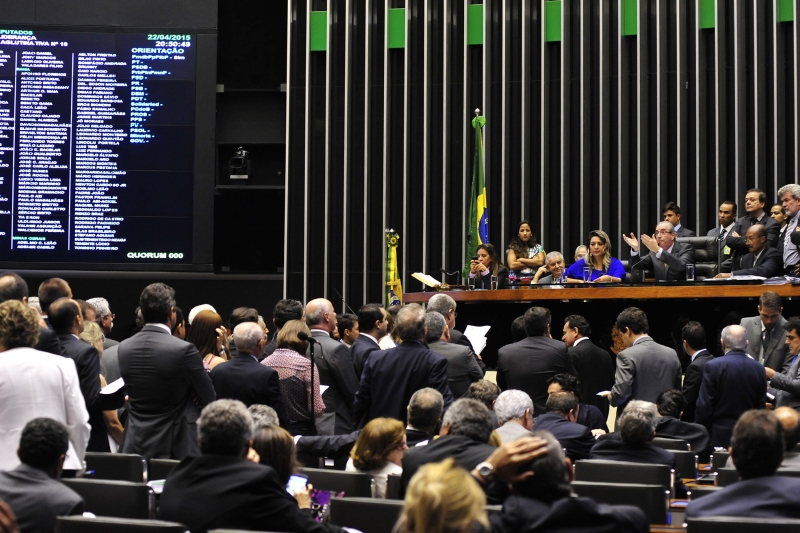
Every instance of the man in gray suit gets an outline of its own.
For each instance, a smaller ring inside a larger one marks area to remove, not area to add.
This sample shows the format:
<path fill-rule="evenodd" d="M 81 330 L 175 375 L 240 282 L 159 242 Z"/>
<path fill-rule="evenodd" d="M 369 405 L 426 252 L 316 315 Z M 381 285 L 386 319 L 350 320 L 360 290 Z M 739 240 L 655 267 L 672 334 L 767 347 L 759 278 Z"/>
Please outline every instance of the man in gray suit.
<path fill-rule="evenodd" d="M 790 367 L 779 374 L 770 367 L 765 367 L 766 377 L 770 381 L 771 392 L 775 397 L 774 407 L 791 407 L 800 410 L 800 357 L 797 356 L 800 352 L 800 317 L 791 317 L 783 327 L 785 333 L 788 352 L 787 362 Z"/>
<path fill-rule="evenodd" d="M 643 233 L 641 237 L 642 244 L 650 251 L 638 264 L 634 264 L 631 268 L 632 272 L 634 268 L 650 270 L 654 273 L 655 278 L 660 281 L 667 281 L 686 280 L 686 265 L 694 263 L 694 248 L 688 244 L 675 242 L 676 234 L 674 227 L 670 222 L 664 221 L 656 225 L 656 232 L 652 237 Z M 631 248 L 631 262 L 633 263 L 639 254 L 639 241 L 632 232 L 629 236 L 623 234 L 623 239 Z"/>
<path fill-rule="evenodd" d="M 456 311 L 457 304 L 454 299 L 448 295 L 443 293 L 439 293 L 431 297 L 426 306 L 426 311 L 430 312 L 434 311 L 439 313 L 444 317 L 450 333 L 451 343 L 462 345 L 467 347 L 474 352 L 474 348 L 468 338 L 461 332 L 455 329 L 457 312 Z M 479 355 L 476 355 L 480 368 L 485 371 L 485 366 Z"/>
<path fill-rule="evenodd" d="M 350 350 L 346 345 L 335 340 L 329 335 L 337 326 L 336 314 L 331 302 L 323 298 L 309 301 L 305 309 L 305 320 L 316 343 L 315 352 L 315 364 L 319 371 L 319 383 L 328 387 L 322 395 L 325 406 L 325 413 L 316 419 L 317 431 L 319 435 L 339 435 L 352 433 L 355 425 L 352 412 L 355 395 L 359 388 L 359 379 L 355 372 Z M 311 345 L 307 353 L 310 354 Z"/>
<path fill-rule="evenodd" d="M 626 348 L 618 354 L 614 386 L 610 392 L 603 395 L 608 398 L 611 405 L 617 407 L 620 415 L 630 400 L 639 400 L 655 403 L 659 394 L 664 390 L 681 389 L 681 365 L 675 350 L 658 344 L 648 335 L 649 327 L 647 317 L 641 309 L 631 307 L 622 311 L 615 322 Z"/>
<path fill-rule="evenodd" d="M 749 342 L 745 350 L 751 357 L 765 366 L 777 372 L 787 371 L 792 359 L 788 357 L 788 346 L 786 342 L 786 320 L 782 315 L 782 297 L 773 291 L 765 291 L 759 299 L 758 311 L 760 316 L 745 318 L 741 320 L 740 325 L 745 328 Z"/>
<path fill-rule="evenodd" d="M 27 423 L 22 432 L 17 453 L 22 463 L 11 471 L 0 472 L 0 499 L 5 500 L 16 516 L 20 531 L 27 533 L 51 533 L 55 528 L 57 516 L 80 515 L 84 509 L 84 501 L 78 494 L 58 481 L 61 474 L 69 443 L 69 435 L 62 423 L 50 418 L 35 418 Z"/>
<path fill-rule="evenodd" d="M 533 403 L 531 399 L 525 392 L 517 390 L 507 390 L 500 394 L 495 403 L 494 409 L 497 415 L 500 426 L 496 431 L 500 436 L 504 444 L 520 438 L 533 436 Z"/>
<path fill-rule="evenodd" d="M 174 289 L 162 283 L 154 283 L 145 288 L 140 297 L 140 305 L 145 325 L 139 333 L 119 344 L 118 351 L 120 370 L 129 397 L 128 408 L 129 416 L 120 448 L 121 453 L 136 453 L 148 458 L 161 458 L 182 459 L 190 455 L 200 455 L 200 450 L 197 441 L 197 420 L 203 407 L 216 399 L 211 380 L 202 363 L 202 357 L 193 345 L 172 336 L 171 330 L 176 321 Z"/>
<path fill-rule="evenodd" d="M 448 381 L 454 400 L 465 396 L 471 383 L 483 379 L 484 372 L 478 365 L 476 356 L 473 351 L 465 346 L 451 343 L 449 328 L 446 324 L 444 318 L 440 313 L 433 311 L 427 313 L 425 323 L 427 329 L 426 340 L 430 349 L 448 360 Z"/>

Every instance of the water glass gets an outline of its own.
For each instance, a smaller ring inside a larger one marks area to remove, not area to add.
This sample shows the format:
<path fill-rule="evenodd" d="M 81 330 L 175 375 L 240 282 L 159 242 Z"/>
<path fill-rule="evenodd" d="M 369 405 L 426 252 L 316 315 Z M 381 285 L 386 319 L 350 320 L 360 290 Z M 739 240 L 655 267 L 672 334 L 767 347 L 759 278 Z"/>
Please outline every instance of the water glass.
<path fill-rule="evenodd" d="M 686 267 L 686 280 L 689 281 L 694 281 L 695 279 L 695 265 L 693 264 L 688 264 Z"/>
<path fill-rule="evenodd" d="M 583 281 L 588 283 L 591 277 L 591 267 L 587 266 L 583 266 Z"/>
<path fill-rule="evenodd" d="M 491 277 L 491 290 L 497 290 L 498 286 L 498 277 L 493 275 Z"/>

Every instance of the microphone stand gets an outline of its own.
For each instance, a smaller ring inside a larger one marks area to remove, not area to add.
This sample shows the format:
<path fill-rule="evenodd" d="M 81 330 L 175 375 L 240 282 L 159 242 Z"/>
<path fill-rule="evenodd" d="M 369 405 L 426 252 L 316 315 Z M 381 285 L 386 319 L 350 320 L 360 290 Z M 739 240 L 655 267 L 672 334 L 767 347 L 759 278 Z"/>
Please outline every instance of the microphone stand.
<path fill-rule="evenodd" d="M 342 302 L 348 311 L 353 314 L 357 314 L 347 303 L 343 297 L 336 288 L 333 288 L 333 291 Z"/>

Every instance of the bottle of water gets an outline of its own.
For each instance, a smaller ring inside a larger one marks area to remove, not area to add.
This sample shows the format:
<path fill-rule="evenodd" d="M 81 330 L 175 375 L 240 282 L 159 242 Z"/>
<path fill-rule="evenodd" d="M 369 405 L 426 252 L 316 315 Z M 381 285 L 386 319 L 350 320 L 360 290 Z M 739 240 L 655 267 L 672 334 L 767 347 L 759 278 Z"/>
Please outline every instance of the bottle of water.
<path fill-rule="evenodd" d="M 512 289 L 518 289 L 519 287 L 515 284 L 516 282 L 516 272 L 513 270 L 509 270 L 508 280 L 510 285 Z"/>

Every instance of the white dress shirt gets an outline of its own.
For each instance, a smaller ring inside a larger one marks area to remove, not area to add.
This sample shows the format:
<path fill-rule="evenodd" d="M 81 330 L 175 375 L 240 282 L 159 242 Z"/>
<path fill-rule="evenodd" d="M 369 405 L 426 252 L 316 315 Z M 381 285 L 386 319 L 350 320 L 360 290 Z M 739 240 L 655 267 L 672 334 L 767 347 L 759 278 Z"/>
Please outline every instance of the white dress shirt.
<path fill-rule="evenodd" d="M 89 416 L 81 390 L 78 376 L 74 361 L 68 358 L 27 348 L 15 348 L 0 353 L 0 470 L 12 470 L 21 463 L 16 453 L 23 428 L 32 418 L 45 417 L 54 419 L 65 425 L 69 433 L 70 441 L 64 468 L 68 470 L 83 470 L 84 457 L 90 434 Z"/>

